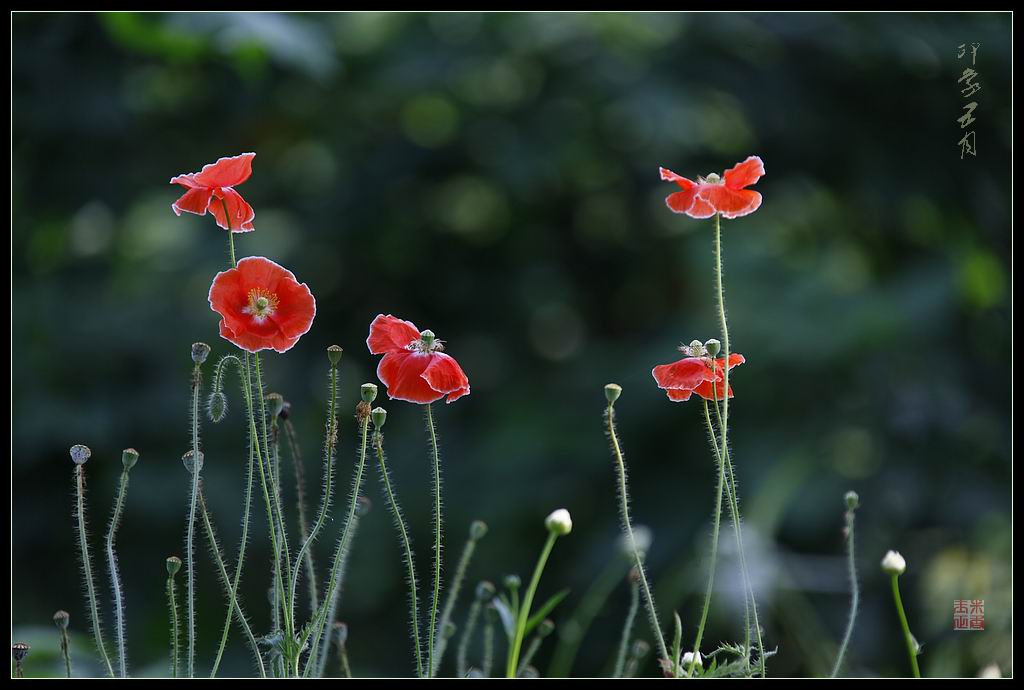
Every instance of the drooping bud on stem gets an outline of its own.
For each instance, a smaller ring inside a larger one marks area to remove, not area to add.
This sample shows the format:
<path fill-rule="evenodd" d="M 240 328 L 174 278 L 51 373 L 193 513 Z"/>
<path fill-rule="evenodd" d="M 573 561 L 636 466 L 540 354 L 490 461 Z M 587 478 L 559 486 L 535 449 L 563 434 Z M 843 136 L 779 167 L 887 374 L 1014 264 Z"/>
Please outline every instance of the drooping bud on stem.
<path fill-rule="evenodd" d="M 221 390 L 216 390 L 210 393 L 207 404 L 207 412 L 211 422 L 218 423 L 223 420 L 227 413 L 228 404 L 226 395 Z"/>

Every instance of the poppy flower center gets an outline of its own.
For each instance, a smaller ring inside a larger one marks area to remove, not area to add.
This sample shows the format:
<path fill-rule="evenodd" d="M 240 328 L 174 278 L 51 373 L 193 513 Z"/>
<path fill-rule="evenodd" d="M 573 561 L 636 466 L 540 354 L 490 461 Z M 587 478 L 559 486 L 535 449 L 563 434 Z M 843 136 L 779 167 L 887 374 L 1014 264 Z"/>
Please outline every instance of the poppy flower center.
<path fill-rule="evenodd" d="M 274 314 L 278 307 L 279 299 L 277 295 L 263 288 L 252 288 L 248 294 L 248 301 L 247 306 L 242 309 L 243 313 L 251 315 L 257 323 L 261 323 Z"/>
<path fill-rule="evenodd" d="M 711 173 L 705 177 L 701 178 L 704 183 L 711 184 L 721 184 L 721 177 L 715 173 Z"/>
<path fill-rule="evenodd" d="M 688 345 L 682 345 L 677 349 L 681 352 L 691 357 L 706 357 L 708 353 L 703 343 L 698 340 L 694 340 Z"/>
<path fill-rule="evenodd" d="M 407 347 L 410 351 L 424 353 L 426 354 L 437 351 L 444 351 L 443 341 L 436 339 L 435 334 L 429 330 L 425 330 L 420 333 L 420 339 L 411 342 Z"/>

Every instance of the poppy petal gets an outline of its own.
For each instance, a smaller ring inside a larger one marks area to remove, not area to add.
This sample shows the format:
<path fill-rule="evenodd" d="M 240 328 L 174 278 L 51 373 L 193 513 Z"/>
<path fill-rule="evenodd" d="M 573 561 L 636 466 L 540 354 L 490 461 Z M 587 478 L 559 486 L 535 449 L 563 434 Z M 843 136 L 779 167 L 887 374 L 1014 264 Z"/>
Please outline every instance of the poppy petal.
<path fill-rule="evenodd" d="M 408 321 L 402 320 L 390 315 L 379 314 L 371 324 L 367 343 L 369 350 L 372 354 L 384 354 L 390 352 L 406 352 L 408 344 L 420 339 L 420 331 L 415 325 Z"/>
<path fill-rule="evenodd" d="M 431 361 L 423 372 L 422 376 L 435 391 L 448 395 L 447 403 L 451 403 L 461 397 L 469 394 L 470 390 L 468 378 L 455 359 L 443 353 L 438 352 L 432 354 Z"/>
<path fill-rule="evenodd" d="M 673 363 L 657 366 L 652 369 L 652 374 L 661 389 L 681 389 L 692 390 L 701 383 L 715 378 L 715 373 L 702 358 L 688 357 Z"/>
<path fill-rule="evenodd" d="M 225 205 L 230 216 L 230 228 L 232 232 L 249 232 L 254 230 L 253 222 L 254 216 L 254 210 L 241 196 L 238 192 L 231 188 L 213 189 L 214 200 L 209 204 L 209 210 L 214 216 L 219 226 L 225 229 L 230 229 L 225 212 Z"/>
<path fill-rule="evenodd" d="M 723 177 L 726 186 L 732 189 L 737 190 L 744 188 L 757 182 L 765 173 L 763 162 L 758 156 L 750 156 L 744 161 L 736 165 L 724 173 Z"/>
<path fill-rule="evenodd" d="M 761 204 L 762 198 L 760 193 L 751 190 L 741 189 L 732 189 L 722 184 L 700 185 L 698 195 L 714 207 L 724 218 L 731 219 L 747 215 L 755 211 Z"/>
<path fill-rule="evenodd" d="M 696 183 L 669 170 L 663 167 L 659 169 L 661 180 L 675 182 L 678 186 L 684 190 L 689 190 L 697 187 Z"/>
<path fill-rule="evenodd" d="M 194 187 L 189 189 L 177 201 L 172 204 L 172 209 L 176 215 L 180 216 L 182 212 L 187 212 L 199 215 L 205 215 L 209 206 L 212 195 L 212 190 L 207 188 L 199 187 Z"/>
<path fill-rule="evenodd" d="M 709 401 L 720 401 L 724 399 L 724 381 L 720 380 L 713 382 L 703 382 L 692 391 L 702 398 Z M 734 397 L 731 385 L 728 390 L 728 398 Z"/>
<path fill-rule="evenodd" d="M 690 398 L 693 391 L 686 389 L 668 389 L 666 392 L 668 397 L 671 401 L 678 402 L 686 401 Z"/>
<path fill-rule="evenodd" d="M 427 404 L 437 401 L 445 395 L 430 386 L 423 374 L 432 361 L 431 354 L 407 351 L 393 351 L 385 354 L 378 365 L 377 376 L 386 387 L 389 398 L 420 404 Z"/>
<path fill-rule="evenodd" d="M 193 176 L 196 184 L 209 187 L 231 187 L 244 183 L 251 175 L 251 165 L 256 153 L 245 153 L 238 156 L 220 158 L 216 163 L 205 165 L 201 171 Z"/>
<path fill-rule="evenodd" d="M 696 219 L 702 219 L 711 217 L 716 213 L 716 209 L 701 197 L 698 190 L 698 192 L 694 199 L 693 204 L 687 212 L 687 215 Z"/>
<path fill-rule="evenodd" d="M 171 178 L 169 184 L 178 184 L 187 188 L 193 188 L 202 185 L 197 185 L 194 180 L 194 174 L 183 174 Z"/>
<path fill-rule="evenodd" d="M 673 212 L 683 214 L 688 214 L 694 203 L 694 200 L 697 199 L 696 188 L 689 189 L 691 190 L 677 192 L 670 194 L 665 200 L 666 204 Z"/>

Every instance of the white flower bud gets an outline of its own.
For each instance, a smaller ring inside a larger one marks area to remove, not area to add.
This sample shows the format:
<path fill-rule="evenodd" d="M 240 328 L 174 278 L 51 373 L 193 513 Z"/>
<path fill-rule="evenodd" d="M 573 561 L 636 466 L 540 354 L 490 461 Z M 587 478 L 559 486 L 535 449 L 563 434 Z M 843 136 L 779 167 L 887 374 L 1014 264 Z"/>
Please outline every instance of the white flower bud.
<path fill-rule="evenodd" d="M 689 668 L 690 664 L 694 664 L 694 653 L 688 651 L 683 654 L 682 659 L 682 666 L 684 669 Z M 695 666 L 702 668 L 702 657 L 698 652 L 696 656 Z"/>
<path fill-rule="evenodd" d="M 548 516 L 545 521 L 545 525 L 548 530 L 559 536 L 563 536 L 569 534 L 572 529 L 572 522 L 571 517 L 568 511 L 564 509 L 557 509 Z"/>
<path fill-rule="evenodd" d="M 900 575 L 904 573 L 906 569 L 906 561 L 897 551 L 889 550 L 882 560 L 881 565 L 883 571 L 891 575 Z"/>

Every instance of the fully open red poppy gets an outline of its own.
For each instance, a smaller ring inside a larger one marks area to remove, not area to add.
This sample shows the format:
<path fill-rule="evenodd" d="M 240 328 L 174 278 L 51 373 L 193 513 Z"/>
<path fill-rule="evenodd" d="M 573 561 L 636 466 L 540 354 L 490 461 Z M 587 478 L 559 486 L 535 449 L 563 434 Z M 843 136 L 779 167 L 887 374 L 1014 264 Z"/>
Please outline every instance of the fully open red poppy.
<path fill-rule="evenodd" d="M 669 399 L 675 401 L 687 401 L 693 393 L 707 400 L 721 400 L 725 398 L 724 379 L 725 359 L 721 357 L 713 360 L 709 357 L 686 357 L 676 362 L 654 367 L 652 374 L 660 388 L 666 390 Z M 729 353 L 729 369 L 745 362 L 743 355 L 736 353 Z M 733 391 L 730 385 L 727 396 L 733 398 Z"/>
<path fill-rule="evenodd" d="M 661 179 L 674 182 L 683 190 L 673 193 L 666 198 L 666 203 L 670 209 L 677 213 L 683 213 L 694 218 L 706 218 L 718 213 L 728 219 L 744 216 L 756 211 L 761 204 L 762 199 L 761 194 L 745 188 L 755 183 L 765 174 L 763 163 L 759 156 L 752 156 L 727 171 L 720 177 L 716 174 L 698 178 L 696 182 L 683 177 L 665 168 L 660 168 Z"/>
<path fill-rule="evenodd" d="M 169 183 L 181 185 L 189 190 L 171 206 L 175 213 L 180 216 L 183 211 L 204 216 L 208 210 L 213 214 L 218 225 L 234 232 L 248 232 L 253 230 L 254 211 L 234 188 L 247 180 L 251 175 L 251 165 L 256 153 L 245 153 L 238 156 L 220 158 L 216 163 L 205 165 L 200 172 L 180 175 L 171 179 Z"/>
<path fill-rule="evenodd" d="M 443 346 L 431 331 L 421 331 L 412 323 L 393 316 L 380 314 L 371 323 L 367 345 L 371 353 L 384 355 L 377 368 L 377 376 L 386 387 L 389 398 L 422 404 L 432 403 L 447 395 L 448 404 L 471 392 L 468 378 L 455 359 L 442 352 Z"/>
<path fill-rule="evenodd" d="M 240 260 L 235 268 L 218 273 L 213 282 L 209 294 L 210 307 L 221 316 L 220 335 L 244 350 L 254 353 L 266 349 L 284 352 L 290 349 L 311 327 L 316 311 L 315 299 L 305 283 L 300 284 L 291 272 L 265 257 L 247 257 Z"/>

